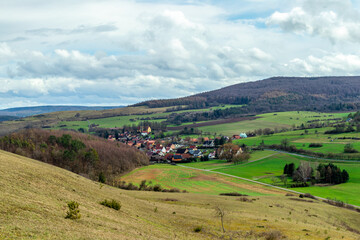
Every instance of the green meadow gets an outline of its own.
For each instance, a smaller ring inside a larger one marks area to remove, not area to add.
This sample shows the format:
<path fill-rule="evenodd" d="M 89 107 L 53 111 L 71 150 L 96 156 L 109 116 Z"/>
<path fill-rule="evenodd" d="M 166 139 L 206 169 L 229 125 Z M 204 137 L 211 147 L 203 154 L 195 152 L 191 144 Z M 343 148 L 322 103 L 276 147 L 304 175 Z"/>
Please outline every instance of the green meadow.
<path fill-rule="evenodd" d="M 303 111 L 290 111 L 288 112 L 284 112 L 270 113 L 257 115 L 258 118 L 254 120 L 249 120 L 231 123 L 215 125 L 213 126 L 200 127 L 199 129 L 204 132 L 215 133 L 230 136 L 244 132 L 252 131 L 260 128 L 262 129 L 267 128 L 274 129 L 289 128 L 293 126 L 298 126 L 309 121 L 319 120 L 319 122 L 332 121 L 331 119 L 338 118 L 342 118 L 346 117 L 350 113 L 322 113 Z"/>
<path fill-rule="evenodd" d="M 164 112 L 157 113 L 141 114 L 134 114 L 123 116 L 108 117 L 106 118 L 91 119 L 86 121 L 62 121 L 53 126 L 54 129 L 64 129 L 62 128 L 70 129 L 74 129 L 76 130 L 80 128 L 88 129 L 89 124 L 95 124 L 102 128 L 112 128 L 121 127 L 127 125 L 137 124 L 143 121 L 158 122 L 165 121 L 166 117 L 174 112 L 165 112 L 166 109 L 163 109 Z M 202 109 L 197 109 L 174 111 L 179 114 L 186 112 L 213 111 L 211 110 L 224 109 L 234 107 L 240 107 L 244 105 L 220 105 L 220 106 Z M 193 124 L 193 122 L 189 122 L 191 123 L 185 123 L 181 125 L 186 125 Z M 169 125 L 170 127 L 176 125 Z M 151 119 L 155 117 L 157 119 Z"/>
<path fill-rule="evenodd" d="M 237 165 L 225 165 L 224 163 L 222 168 L 218 163 L 219 160 L 209 161 L 206 166 L 216 165 L 213 170 L 214 171 L 228 174 L 249 179 L 271 184 L 282 187 L 286 187 L 280 180 L 278 177 L 283 174 L 283 171 L 285 164 L 294 163 L 297 167 L 301 161 L 310 161 L 312 167 L 316 167 L 321 162 L 326 163 L 328 162 L 314 159 L 310 159 L 298 156 L 270 151 L 263 151 L 264 156 L 259 160 L 254 159 L 250 159 L 248 163 Z M 326 198 L 337 199 L 351 204 L 360 205 L 360 163 L 335 162 L 334 164 L 341 168 L 346 170 L 349 172 L 350 178 L 349 182 L 337 185 L 322 187 L 314 186 L 303 188 L 291 188 L 292 190 L 309 193 L 321 197 Z M 200 162 L 198 163 L 185 164 L 185 166 L 190 166 L 195 168 L 204 169 L 204 163 Z M 289 177 L 287 185 L 291 185 L 291 180 Z M 252 155 L 259 155 L 259 152 L 256 152 Z"/>
<path fill-rule="evenodd" d="M 191 193 L 197 193 L 215 195 L 222 193 L 237 192 L 253 196 L 279 194 L 279 191 L 267 187 L 259 186 L 259 185 L 234 178 L 223 176 L 215 173 L 205 172 L 183 167 L 164 164 L 165 165 L 151 165 L 137 169 L 119 178 L 127 182 L 131 182 L 135 184 L 139 184 L 143 180 L 151 181 L 154 184 L 159 184 L 166 188 L 177 188 L 181 190 L 185 190 Z M 223 163 L 222 161 L 217 163 Z"/>
<path fill-rule="evenodd" d="M 254 196 L 259 195 L 276 194 L 276 192 L 271 192 L 269 188 L 235 178 L 216 173 L 223 173 L 244 178 L 274 185 L 285 188 L 291 185 L 292 181 L 289 177 L 286 185 L 278 178 L 282 175 L 285 164 L 294 163 L 297 167 L 303 161 L 310 161 L 311 166 L 315 168 L 320 162 L 325 163 L 328 162 L 316 159 L 312 159 L 283 153 L 279 153 L 272 151 L 259 151 L 252 154 L 249 162 L 237 165 L 228 163 L 224 160 L 213 160 L 205 162 L 198 162 L 183 164 L 179 164 L 182 166 L 160 165 L 153 165 L 137 169 L 121 177 L 121 180 L 138 184 L 143 180 L 148 180 L 155 184 L 160 184 L 165 187 L 170 188 L 177 188 L 194 193 L 211 194 L 216 194 L 228 192 L 238 192 Z M 360 163 L 344 162 L 335 162 L 334 164 L 343 169 L 347 170 L 350 176 L 349 182 L 337 185 L 320 187 L 314 186 L 303 188 L 288 188 L 292 190 L 312 194 L 319 197 L 335 199 L 343 201 L 347 203 L 360 206 Z"/>
<path fill-rule="evenodd" d="M 253 146 L 258 145 L 263 141 L 265 145 L 270 145 L 275 144 L 279 145 L 284 139 L 288 140 L 290 145 L 294 145 L 298 148 L 308 150 L 315 152 L 328 153 L 343 153 L 345 145 L 351 143 L 356 150 L 360 151 L 360 140 L 344 139 L 338 139 L 345 137 L 360 138 L 360 133 L 353 133 L 331 134 L 324 134 L 325 130 L 329 130 L 332 128 L 321 128 L 319 129 L 309 129 L 306 134 L 304 130 L 299 130 L 280 133 L 275 134 L 267 136 L 261 136 L 253 137 L 245 139 L 238 140 L 234 140 L 234 143 L 239 144 L 245 144 L 249 146 Z M 313 148 L 309 147 L 309 143 L 320 143 L 324 146 Z"/>

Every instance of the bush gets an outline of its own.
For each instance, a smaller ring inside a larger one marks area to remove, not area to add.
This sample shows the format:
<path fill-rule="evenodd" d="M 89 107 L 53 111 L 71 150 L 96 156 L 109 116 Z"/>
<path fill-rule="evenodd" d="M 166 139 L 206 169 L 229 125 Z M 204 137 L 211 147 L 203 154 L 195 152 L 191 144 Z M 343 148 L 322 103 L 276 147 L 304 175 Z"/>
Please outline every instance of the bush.
<path fill-rule="evenodd" d="M 304 187 L 309 187 L 308 183 L 300 182 L 302 183 L 295 183 L 291 185 L 291 188 Z"/>
<path fill-rule="evenodd" d="M 102 171 L 99 175 L 98 181 L 101 183 L 105 183 L 106 182 L 106 178 L 104 174 L 103 173 Z"/>
<path fill-rule="evenodd" d="M 70 201 L 72 202 L 68 202 L 68 209 L 67 214 L 65 218 L 68 219 L 80 219 L 81 216 L 79 208 L 79 203 L 78 203 L 74 201 Z"/>
<path fill-rule="evenodd" d="M 197 233 L 202 231 L 202 226 L 198 226 L 194 228 L 194 232 L 198 232 Z"/>
<path fill-rule="evenodd" d="M 153 191 L 158 192 L 162 191 L 162 188 L 160 184 L 157 184 L 153 187 Z"/>
<path fill-rule="evenodd" d="M 283 235 L 280 231 L 276 230 L 271 230 L 273 231 L 265 232 L 262 234 L 265 239 L 268 240 L 276 240 L 283 239 Z"/>
<path fill-rule="evenodd" d="M 105 199 L 104 201 L 100 202 L 100 204 L 110 208 L 112 208 L 116 210 L 120 210 L 121 206 L 121 205 L 118 201 L 114 200 L 110 200 L 112 201 Z"/>
<path fill-rule="evenodd" d="M 324 146 L 320 143 L 310 143 L 309 146 L 311 148 L 316 148 Z"/>
<path fill-rule="evenodd" d="M 306 193 L 305 192 L 304 197 L 313 199 L 317 200 L 315 199 L 317 198 L 309 193 Z"/>
<path fill-rule="evenodd" d="M 248 196 L 248 195 L 235 192 L 231 192 L 233 193 L 221 193 L 218 195 L 229 196 Z"/>

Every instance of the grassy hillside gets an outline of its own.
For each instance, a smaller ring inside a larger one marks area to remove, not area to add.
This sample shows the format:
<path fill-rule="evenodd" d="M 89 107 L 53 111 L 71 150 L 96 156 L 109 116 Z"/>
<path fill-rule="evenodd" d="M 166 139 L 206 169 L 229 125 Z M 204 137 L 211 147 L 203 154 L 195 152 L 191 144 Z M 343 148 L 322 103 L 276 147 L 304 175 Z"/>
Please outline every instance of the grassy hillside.
<path fill-rule="evenodd" d="M 253 202 L 242 202 L 236 197 L 217 196 L 187 193 L 160 193 L 136 191 L 126 191 L 99 184 L 67 171 L 50 165 L 6 152 L 0 151 L 0 203 L 0 239 L 281 239 L 283 235 L 290 239 L 358 239 L 359 235 L 356 230 L 360 223 L 358 213 L 345 209 L 334 207 L 315 200 L 311 202 L 298 201 L 296 197 L 286 197 L 282 195 L 253 197 Z M 80 220 L 73 220 L 65 219 L 67 202 L 73 200 L 79 202 L 82 216 Z M 122 206 L 119 211 L 105 207 L 98 203 L 105 199 L 114 199 L 121 202 Z M 214 206 L 219 206 L 225 210 L 224 225 L 227 232 L 221 233 L 220 219 L 214 216 Z M 203 227 L 199 233 L 194 232 L 195 227 Z"/>

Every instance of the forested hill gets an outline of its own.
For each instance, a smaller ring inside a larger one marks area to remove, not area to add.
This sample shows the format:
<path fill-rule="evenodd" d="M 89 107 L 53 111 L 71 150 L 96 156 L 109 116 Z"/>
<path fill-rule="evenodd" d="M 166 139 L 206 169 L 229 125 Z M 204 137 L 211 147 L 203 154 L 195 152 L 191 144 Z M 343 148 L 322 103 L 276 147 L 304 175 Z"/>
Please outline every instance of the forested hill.
<path fill-rule="evenodd" d="M 144 153 L 137 149 L 121 143 L 110 142 L 107 140 L 86 134 L 70 131 L 36 129 L 27 129 L 0 138 L 0 149 L 45 162 L 66 169 L 94 180 L 99 180 L 101 176 L 103 182 L 111 183 L 113 178 L 125 172 L 127 172 L 141 166 L 148 165 L 149 161 L 148 157 Z"/>
<path fill-rule="evenodd" d="M 187 97 L 176 99 L 150 101 L 141 103 L 136 105 L 145 105 L 151 107 L 157 107 L 183 105 L 189 105 L 196 109 L 205 106 L 219 104 L 244 104 L 248 105 L 248 112 L 252 112 L 257 113 L 271 111 L 304 110 L 335 111 L 341 111 L 356 110 L 360 109 L 360 76 L 354 77 L 324 77 L 310 78 L 288 77 L 275 77 L 258 81 L 238 84 L 230 86 L 217 90 L 202 93 Z"/>

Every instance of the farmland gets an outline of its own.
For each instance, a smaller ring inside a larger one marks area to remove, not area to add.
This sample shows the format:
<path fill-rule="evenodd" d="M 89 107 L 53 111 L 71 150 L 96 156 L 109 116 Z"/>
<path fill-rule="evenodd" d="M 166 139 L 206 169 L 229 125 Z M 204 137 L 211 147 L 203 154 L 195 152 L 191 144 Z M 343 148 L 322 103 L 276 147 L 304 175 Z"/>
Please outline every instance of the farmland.
<path fill-rule="evenodd" d="M 183 123 L 179 125 L 168 124 L 169 130 L 174 131 L 182 129 L 184 127 L 189 127 L 197 128 L 207 135 L 215 135 L 213 134 L 230 136 L 242 132 L 252 131 L 259 128 L 265 128 L 276 129 L 289 128 L 294 125 L 298 126 L 309 121 L 320 121 L 318 122 L 332 121 L 332 119 L 346 117 L 349 113 L 325 113 L 293 111 L 294 112 L 285 112 L 262 114 L 246 118 L 238 118 L 218 120 L 191 122 Z M 95 124 L 102 128 L 114 128 L 126 125 L 138 124 L 142 121 L 161 122 L 165 121 L 168 116 L 174 112 L 165 112 L 166 108 L 152 109 L 155 112 L 146 113 L 147 109 L 143 109 L 141 114 L 133 114 L 121 116 L 94 118 L 89 118 L 89 120 L 75 121 L 61 121 L 54 125 L 53 128 L 60 129 L 66 128 L 76 130 L 80 128 L 87 129 L 90 124 Z M 209 111 L 217 109 L 223 109 L 233 107 L 239 107 L 243 105 L 221 105 L 221 106 L 203 109 L 188 110 L 176 111 L 175 113 L 195 112 L 204 111 Z"/>
<path fill-rule="evenodd" d="M 0 239 L 267 239 L 274 232 L 289 239 L 297 239 L 303 237 L 307 239 L 357 239 L 358 235 L 355 230 L 359 226 L 360 222 L 358 215 L 355 211 L 335 207 L 315 200 L 311 202 L 300 201 L 295 197 L 287 197 L 282 194 L 259 195 L 250 198 L 252 202 L 243 202 L 235 197 L 188 193 L 171 193 L 136 191 L 127 191 L 94 182 L 68 171 L 47 164 L 6 152 L 0 151 L 0 187 L 1 191 L 0 200 L 1 213 L 0 218 Z M 66 205 L 68 201 L 76 201 L 80 203 L 81 218 L 77 220 L 65 219 L 67 209 Z M 222 233 L 219 218 L 215 217 L 214 206 L 219 206 L 227 212 L 224 221 L 226 232 Z M 105 199 L 114 199 L 121 202 L 121 209 L 117 211 L 99 204 Z M 193 230 L 198 227 L 202 227 L 200 233 Z"/>
<path fill-rule="evenodd" d="M 326 153 L 343 153 L 345 145 L 350 143 L 356 150 L 360 150 L 360 141 L 352 139 L 340 139 L 343 138 L 360 138 L 360 133 L 352 133 L 330 134 L 324 134 L 325 130 L 329 130 L 332 128 L 322 128 L 318 129 L 308 129 L 305 134 L 305 130 L 288 131 L 288 132 L 279 133 L 267 136 L 260 136 L 248 138 L 247 139 L 235 140 L 234 142 L 238 144 L 245 144 L 250 146 L 259 145 L 263 141 L 265 145 L 270 145 L 275 144 L 280 145 L 283 140 L 286 139 L 288 140 L 290 145 L 296 146 L 296 148 L 303 149 L 315 152 Z M 319 143 L 323 146 L 314 148 L 308 146 L 311 143 Z"/>
<path fill-rule="evenodd" d="M 315 112 L 295 111 L 288 112 L 283 112 L 262 114 L 255 116 L 259 118 L 253 120 L 243 121 L 217 125 L 213 126 L 200 127 L 199 129 L 204 132 L 215 133 L 228 136 L 242 132 L 246 132 L 261 128 L 263 129 L 266 128 L 274 129 L 289 128 L 293 126 L 293 125 L 298 126 L 309 121 L 318 121 L 320 122 L 333 121 L 332 119 L 345 117 L 350 113 L 319 113 Z"/>
<path fill-rule="evenodd" d="M 189 192 L 211 194 L 218 194 L 222 192 L 234 191 L 254 195 L 264 194 L 265 192 L 261 191 L 250 183 L 251 189 L 246 188 L 243 181 L 241 180 L 217 174 L 215 173 L 223 173 L 287 188 L 280 180 L 278 176 L 282 175 L 285 164 L 293 163 L 297 166 L 303 161 L 309 161 L 313 167 L 317 166 L 323 160 L 310 159 L 298 156 L 270 151 L 256 151 L 252 156 L 248 163 L 236 165 L 228 163 L 224 160 L 213 160 L 205 162 L 200 162 L 181 164 L 181 165 L 198 169 L 207 170 L 205 171 L 198 171 L 194 169 L 184 168 L 167 165 L 156 165 L 140 168 L 122 177 L 120 179 L 138 184 L 143 180 L 150 180 L 165 186 L 188 190 Z M 292 190 L 309 193 L 321 197 L 326 198 L 337 199 L 351 204 L 360 205 L 360 197 L 358 189 L 360 186 L 360 163 L 347 162 L 337 162 L 336 165 L 348 171 L 350 176 L 349 183 L 323 187 L 314 186 L 303 188 L 292 188 Z M 290 178 L 287 185 L 292 183 Z M 275 194 L 270 192 L 266 192 L 266 194 Z"/>

